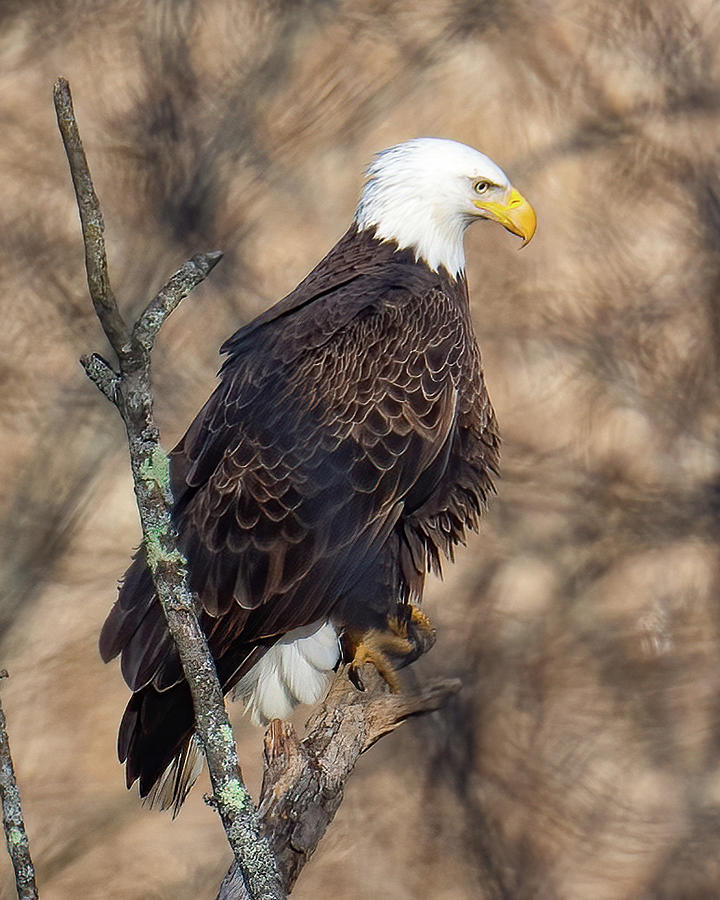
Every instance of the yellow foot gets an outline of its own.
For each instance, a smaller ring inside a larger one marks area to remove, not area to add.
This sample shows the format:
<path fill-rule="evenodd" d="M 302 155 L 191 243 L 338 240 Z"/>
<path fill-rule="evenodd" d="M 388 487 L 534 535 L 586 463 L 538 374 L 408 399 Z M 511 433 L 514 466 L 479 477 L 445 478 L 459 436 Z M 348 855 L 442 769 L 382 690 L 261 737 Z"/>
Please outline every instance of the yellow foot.
<path fill-rule="evenodd" d="M 348 676 L 359 690 L 365 690 L 360 671 L 366 663 L 372 663 L 380 675 L 394 693 L 399 692 L 400 686 L 389 654 L 398 655 L 405 655 L 413 650 L 410 642 L 400 635 L 375 629 L 371 629 L 363 633 L 346 631 L 343 637 L 345 656 L 350 659 Z"/>
<path fill-rule="evenodd" d="M 396 614 L 387 618 L 387 630 L 373 629 L 363 632 L 351 629 L 346 630 L 342 637 L 344 659 L 350 662 L 348 676 L 359 690 L 365 690 L 359 670 L 367 663 L 372 663 L 380 675 L 395 694 L 401 690 L 395 669 L 408 665 L 429 649 L 435 643 L 435 631 L 426 615 L 416 607 L 399 603 Z"/>

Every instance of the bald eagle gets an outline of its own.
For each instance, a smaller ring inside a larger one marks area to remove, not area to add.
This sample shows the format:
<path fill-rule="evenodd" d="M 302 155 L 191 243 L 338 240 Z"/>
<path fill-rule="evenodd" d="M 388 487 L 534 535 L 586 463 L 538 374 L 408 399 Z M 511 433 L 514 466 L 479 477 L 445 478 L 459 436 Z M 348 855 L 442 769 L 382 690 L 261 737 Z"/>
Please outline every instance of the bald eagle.
<path fill-rule="evenodd" d="M 287 716 L 295 705 L 321 699 L 342 657 L 354 673 L 367 660 L 395 687 L 394 669 L 414 659 L 428 642 L 431 627 L 419 609 L 426 572 L 437 571 L 484 509 L 499 459 L 499 438 L 471 322 L 463 245 L 464 229 L 477 218 L 496 221 L 528 243 L 537 225 L 534 211 L 497 165 L 478 151 L 453 141 L 424 137 L 389 148 L 374 157 L 351 227 L 294 291 L 225 341 L 218 386 L 169 457 L 174 520 L 204 629 L 224 692 L 234 688 L 257 724 Z M 140 795 L 177 810 L 199 772 L 191 696 L 141 548 L 128 569 L 99 639 L 105 662 L 120 654 L 122 672 L 132 694 L 119 727 L 118 749 L 129 787 L 139 778 Z"/>

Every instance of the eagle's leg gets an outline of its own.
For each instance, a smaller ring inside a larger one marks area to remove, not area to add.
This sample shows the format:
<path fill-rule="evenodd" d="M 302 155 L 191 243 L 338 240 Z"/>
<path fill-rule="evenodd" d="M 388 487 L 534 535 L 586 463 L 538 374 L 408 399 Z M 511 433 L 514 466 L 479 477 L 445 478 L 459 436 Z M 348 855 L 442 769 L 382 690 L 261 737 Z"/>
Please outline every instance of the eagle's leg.
<path fill-rule="evenodd" d="M 348 677 L 359 690 L 365 690 L 359 670 L 368 662 L 372 663 L 394 694 L 400 691 L 400 685 L 395 671 L 409 664 L 432 647 L 435 641 L 435 631 L 426 615 L 417 607 L 404 603 L 399 603 L 395 613 L 387 618 L 387 629 L 374 628 L 363 632 L 351 629 L 345 631 L 342 638 L 343 660 L 349 663 Z"/>

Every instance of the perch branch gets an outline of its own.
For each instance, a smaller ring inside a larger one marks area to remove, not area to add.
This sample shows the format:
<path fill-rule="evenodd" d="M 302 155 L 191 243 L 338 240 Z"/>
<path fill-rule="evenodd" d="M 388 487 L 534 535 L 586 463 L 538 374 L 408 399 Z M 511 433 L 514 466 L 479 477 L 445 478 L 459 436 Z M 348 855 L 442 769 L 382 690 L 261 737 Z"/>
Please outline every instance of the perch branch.
<path fill-rule="evenodd" d="M 269 724 L 265 737 L 264 773 L 259 809 L 263 831 L 278 862 L 282 879 L 290 892 L 302 868 L 314 851 L 342 802 L 345 784 L 361 754 L 408 717 L 429 712 L 442 706 L 461 686 L 457 679 L 432 681 L 416 694 L 392 694 L 372 665 L 366 665 L 362 674 L 366 692 L 357 691 L 342 670 L 337 676 L 326 700 L 308 722 L 304 739 L 299 740 L 291 724 L 275 720 Z M 217 900 L 244 900 L 248 897 L 235 863 L 223 881 Z"/>
<path fill-rule="evenodd" d="M 10 749 L 5 716 L 0 701 L 0 798 L 2 805 L 3 822 L 8 850 L 14 868 L 17 891 L 19 900 L 38 900 L 34 868 L 30 854 L 29 844 L 22 813 L 21 802 L 16 780 Z M 0 679 L 8 677 L 6 670 L 1 670 Z"/>
<path fill-rule="evenodd" d="M 125 424 L 146 556 L 171 635 L 175 641 L 193 701 L 197 733 L 205 753 L 214 793 L 213 804 L 219 813 L 238 866 L 239 876 L 251 900 L 274 900 L 285 896 L 267 840 L 260 834 L 258 815 L 241 776 L 235 745 L 214 663 L 196 616 L 194 600 L 188 586 L 186 561 L 178 550 L 170 513 L 172 504 L 168 459 L 159 444 L 150 385 L 150 352 L 161 324 L 177 306 L 209 273 L 223 255 L 216 252 L 195 256 L 176 273 L 150 303 L 130 330 L 119 312 L 109 281 L 105 248 L 103 219 L 78 130 L 67 80 L 60 78 L 54 86 L 54 99 L 58 122 L 71 171 L 82 226 L 89 290 L 95 310 L 119 362 L 119 374 L 97 354 L 82 360 L 88 376 L 117 407 Z"/>

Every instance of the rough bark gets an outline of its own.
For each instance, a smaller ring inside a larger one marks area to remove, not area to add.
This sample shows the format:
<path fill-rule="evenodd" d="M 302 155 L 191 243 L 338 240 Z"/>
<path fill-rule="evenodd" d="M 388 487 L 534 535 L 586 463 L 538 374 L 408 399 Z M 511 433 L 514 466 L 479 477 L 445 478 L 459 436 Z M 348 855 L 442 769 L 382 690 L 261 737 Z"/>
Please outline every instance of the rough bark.
<path fill-rule="evenodd" d="M 338 674 L 324 703 L 308 722 L 304 739 L 299 739 L 292 725 L 274 719 L 265 734 L 264 772 L 259 809 L 263 831 L 277 860 L 283 882 L 290 893 L 302 868 L 313 853 L 342 802 L 346 783 L 360 755 L 409 717 L 437 709 L 461 687 L 459 680 L 434 680 L 415 694 L 392 693 L 372 665 L 366 665 L 362 673 L 365 692 L 357 691 L 343 670 Z M 237 867 L 234 863 L 223 881 L 217 900 L 244 900 L 248 897 Z"/>
<path fill-rule="evenodd" d="M 37 892 L 34 868 L 30 853 L 29 842 L 23 818 L 20 795 L 18 790 L 8 738 L 6 720 L 0 702 L 0 800 L 2 804 L 2 814 L 7 846 L 14 870 L 17 892 L 19 900 L 37 900 Z M 7 672 L 3 669 L 0 673 L 0 679 L 7 677 Z"/>

